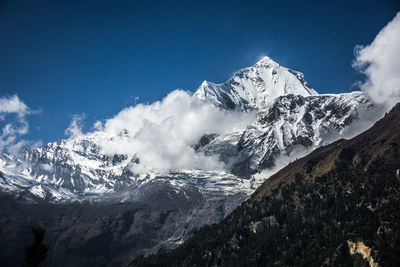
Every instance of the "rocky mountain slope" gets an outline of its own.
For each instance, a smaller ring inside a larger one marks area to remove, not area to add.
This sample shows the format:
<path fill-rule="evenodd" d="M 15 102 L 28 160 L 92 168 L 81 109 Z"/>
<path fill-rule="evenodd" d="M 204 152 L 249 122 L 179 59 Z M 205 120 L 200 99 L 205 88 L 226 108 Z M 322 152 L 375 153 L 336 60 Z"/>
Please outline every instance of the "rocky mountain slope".
<path fill-rule="evenodd" d="M 239 206 L 236 210 L 219 224 L 205 227 L 172 253 L 162 256 L 156 256 L 135 261 L 132 266 L 296 266 L 387 266 L 399 266 L 400 240 L 400 213 L 397 209 L 400 205 L 400 102 L 370 129 L 349 140 L 341 139 L 329 145 L 317 149 L 305 157 L 295 161 L 274 175 L 260 186 L 250 198 Z"/>
<path fill-rule="evenodd" d="M 306 83 L 302 74 L 279 65 L 268 58 L 264 58 L 252 67 L 239 71 L 226 83 L 208 89 L 202 85 L 193 96 L 205 102 L 210 102 L 227 112 L 252 112 L 254 119 L 245 129 L 224 134 L 202 132 L 202 137 L 191 145 L 196 153 L 217 158 L 227 166 L 224 171 L 189 169 L 169 170 L 149 170 L 139 174 L 132 172 L 133 167 L 141 166 L 141 159 L 135 153 L 121 154 L 108 154 L 102 145 L 105 141 L 110 144 L 116 137 L 134 141 L 135 136 L 124 130 L 112 137 L 101 131 L 94 131 L 75 137 L 47 144 L 41 147 L 27 149 L 16 155 L 0 154 L 0 191 L 5 200 L 0 204 L 2 208 L 0 234 L 14 245 L 0 254 L 0 260 L 18 260 L 13 251 L 21 251 L 21 243 L 13 243 L 13 238 L 21 240 L 33 224 L 40 224 L 48 230 L 51 260 L 48 265 L 69 266 L 67 262 L 59 259 L 71 257 L 80 258 L 78 265 L 103 264 L 108 263 L 118 265 L 110 262 L 110 256 L 79 252 L 85 246 L 91 251 L 96 249 L 96 240 L 107 236 L 109 242 L 108 253 L 119 256 L 118 262 L 129 262 L 133 258 L 147 253 L 172 249 L 180 244 L 202 225 L 219 222 L 260 185 L 268 176 L 266 172 L 273 173 L 286 164 L 316 148 L 337 139 L 364 117 L 374 118 L 379 110 L 360 92 L 335 95 L 319 95 Z M 7 209 L 11 202 L 18 206 L 14 210 Z M 42 217 L 42 210 L 53 211 Z M 57 210 L 56 206 L 65 207 L 65 212 Z M 103 213 L 94 211 L 100 206 Z M 117 212 L 113 213 L 114 205 L 118 206 Z M 82 208 L 74 209 L 75 204 Z"/>
<path fill-rule="evenodd" d="M 273 104 L 259 111 L 251 124 L 242 133 L 223 136 L 208 136 L 207 142 L 198 147 L 198 151 L 211 155 L 219 155 L 221 160 L 230 164 L 232 173 L 240 177 L 248 177 L 262 170 L 284 166 L 279 161 L 302 156 L 323 144 L 336 140 L 356 120 L 363 116 L 374 116 L 377 110 L 361 92 L 354 92 L 345 94 L 331 95 L 318 95 L 306 96 L 290 94 L 278 97 Z"/>

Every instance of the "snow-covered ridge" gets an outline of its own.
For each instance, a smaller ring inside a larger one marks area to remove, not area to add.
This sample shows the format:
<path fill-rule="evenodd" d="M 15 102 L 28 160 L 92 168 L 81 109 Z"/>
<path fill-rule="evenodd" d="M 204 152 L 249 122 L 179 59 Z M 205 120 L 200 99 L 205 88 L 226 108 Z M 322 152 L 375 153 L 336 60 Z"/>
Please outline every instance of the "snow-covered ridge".
<path fill-rule="evenodd" d="M 264 57 L 254 65 L 238 71 L 227 82 L 220 84 L 204 81 L 194 95 L 202 100 L 210 102 L 217 106 L 225 109 L 246 111 L 249 110 L 257 110 L 262 109 L 273 103 L 275 99 L 281 96 L 290 94 L 306 96 L 318 94 L 315 90 L 311 88 L 304 78 L 304 75 L 300 72 L 289 69 L 278 64 L 268 57 Z"/>
<path fill-rule="evenodd" d="M 259 111 L 254 121 L 240 135 L 234 134 L 227 136 L 217 136 L 198 150 L 212 155 L 219 154 L 222 161 L 231 162 L 231 171 L 240 176 L 249 176 L 262 170 L 282 167 L 291 160 L 302 156 L 320 146 L 345 136 L 347 129 L 363 115 L 374 111 L 374 107 L 368 99 L 360 92 L 354 92 L 336 95 L 318 95 L 304 96 L 291 94 L 279 97 L 271 106 Z M 230 161 L 233 157 L 235 161 Z"/>
<path fill-rule="evenodd" d="M 253 66 L 239 71 L 227 82 L 219 85 L 207 83 L 192 96 L 180 91 L 174 91 L 161 102 L 124 109 L 112 120 L 107 122 L 101 129 L 64 140 L 50 143 L 38 148 L 27 149 L 16 155 L 0 154 L 0 189 L 25 198 L 47 199 L 53 201 L 98 200 L 113 199 L 117 201 L 133 201 L 143 196 L 144 189 L 159 184 L 167 184 L 179 191 L 194 187 L 205 196 L 218 197 L 240 193 L 249 194 L 269 176 L 262 171 L 275 171 L 303 153 L 341 137 L 346 130 L 365 113 L 374 112 L 374 105 L 360 92 L 335 95 L 319 95 L 307 83 L 301 73 L 288 69 L 265 57 Z M 160 169 L 148 165 L 156 159 L 159 164 L 163 157 L 169 157 L 167 167 Z M 189 155 L 190 162 L 179 162 L 183 159 L 187 161 Z M 195 113 L 208 114 L 200 117 Z"/>
<path fill-rule="evenodd" d="M 351 94 L 302 96 L 292 94 L 279 97 L 273 105 L 260 111 L 252 122 L 242 131 L 219 135 L 205 135 L 193 149 L 198 153 L 219 159 L 230 168 L 225 171 L 213 171 L 186 169 L 165 171 L 149 170 L 145 173 L 136 174 L 131 171 L 140 164 L 140 159 L 133 154 L 107 154 L 99 144 L 112 137 L 102 135 L 101 132 L 94 132 L 78 137 L 47 144 L 39 148 L 28 149 L 17 155 L 0 155 L 0 186 L 3 190 L 17 194 L 55 201 L 95 199 L 93 200 L 116 199 L 120 201 L 132 201 L 138 198 L 145 187 L 155 183 L 167 183 L 178 190 L 189 187 L 195 187 L 205 195 L 214 196 L 233 195 L 239 193 L 250 194 L 267 176 L 253 175 L 263 170 L 277 170 L 292 159 L 323 144 L 340 137 L 345 129 L 355 120 L 359 119 L 359 114 L 373 110 L 371 103 L 359 91 Z"/>

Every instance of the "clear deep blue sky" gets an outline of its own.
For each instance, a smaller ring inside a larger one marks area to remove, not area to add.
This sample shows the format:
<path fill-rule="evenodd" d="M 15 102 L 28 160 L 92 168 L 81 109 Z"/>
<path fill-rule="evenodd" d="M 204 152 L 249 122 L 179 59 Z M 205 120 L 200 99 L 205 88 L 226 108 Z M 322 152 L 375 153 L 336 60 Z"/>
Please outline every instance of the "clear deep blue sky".
<path fill-rule="evenodd" d="M 72 113 L 86 113 L 86 125 L 91 126 L 95 120 L 109 118 L 125 107 L 133 104 L 136 96 L 144 103 L 162 99 L 169 92 L 177 88 L 194 91 L 204 79 L 219 83 L 228 79 L 236 70 L 254 64 L 261 55 L 267 55 L 282 65 L 301 71 L 312 86 L 320 93 L 333 93 L 354 90 L 351 85 L 359 78 L 351 67 L 354 46 L 358 44 L 369 44 L 382 27 L 392 19 L 400 8 L 400 2 L 395 0 L 356 1 L 201 1 L 10 1 L 4 0 L 0 2 L 0 96 L 17 94 L 31 109 L 41 109 L 41 115 L 29 115 L 30 132 L 27 138 L 48 142 L 64 137 L 64 130 L 68 127 Z"/>

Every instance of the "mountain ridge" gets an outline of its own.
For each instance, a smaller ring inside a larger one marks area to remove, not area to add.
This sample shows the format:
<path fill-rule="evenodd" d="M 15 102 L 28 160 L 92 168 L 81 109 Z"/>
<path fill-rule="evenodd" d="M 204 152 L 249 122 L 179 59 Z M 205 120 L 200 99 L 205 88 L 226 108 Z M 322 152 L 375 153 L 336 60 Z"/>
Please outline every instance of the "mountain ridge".
<path fill-rule="evenodd" d="M 335 138 L 336 134 L 340 135 L 355 121 L 359 120 L 364 113 L 374 113 L 377 109 L 362 92 L 355 92 L 339 94 L 326 94 L 320 95 L 308 85 L 301 73 L 283 67 L 268 57 L 264 57 L 252 66 L 238 71 L 219 90 L 223 90 L 229 98 L 238 100 L 237 112 L 255 112 L 255 117 L 243 132 L 234 132 L 219 136 L 213 133 L 203 133 L 213 138 L 206 143 L 191 144 L 197 154 L 203 154 L 209 157 L 215 156 L 228 167 L 225 171 L 204 173 L 197 177 L 209 175 L 214 184 L 218 184 L 218 177 L 224 176 L 229 180 L 234 181 L 232 174 L 239 177 L 235 183 L 242 191 L 251 192 L 251 188 L 263 181 L 256 181 L 249 183 L 247 179 L 265 169 L 278 168 L 277 157 L 292 157 L 295 151 L 305 149 L 309 151 Z M 101 143 L 110 142 L 115 138 L 135 139 L 128 131 L 124 130 L 115 136 L 108 136 L 100 131 L 87 133 L 83 135 L 46 144 L 39 148 L 26 149 L 19 154 L 11 156 L 0 154 L 0 184 L 3 190 L 27 196 L 32 199 L 38 198 L 56 201 L 81 200 L 95 200 L 105 194 L 115 194 L 120 192 L 124 199 L 132 201 L 135 196 L 125 194 L 123 188 L 138 188 L 148 182 L 153 181 L 153 177 L 168 176 L 168 171 L 150 170 L 146 173 L 138 176 L 132 172 L 132 168 L 141 165 L 139 157 L 134 154 L 108 154 L 102 150 Z M 221 102 L 212 102 L 216 99 L 201 96 L 202 86 L 192 96 L 206 102 L 210 102 L 221 109 Z M 244 107 L 251 103 L 236 94 L 238 86 L 244 88 L 253 101 L 251 108 Z M 196 177 L 198 171 L 183 170 L 184 174 L 190 172 Z M 277 82 L 277 86 L 271 85 L 272 81 L 282 80 L 283 83 Z M 285 91 L 288 83 L 290 90 Z M 226 112 L 232 112 L 226 106 Z M 235 79 L 239 81 L 231 84 Z"/>

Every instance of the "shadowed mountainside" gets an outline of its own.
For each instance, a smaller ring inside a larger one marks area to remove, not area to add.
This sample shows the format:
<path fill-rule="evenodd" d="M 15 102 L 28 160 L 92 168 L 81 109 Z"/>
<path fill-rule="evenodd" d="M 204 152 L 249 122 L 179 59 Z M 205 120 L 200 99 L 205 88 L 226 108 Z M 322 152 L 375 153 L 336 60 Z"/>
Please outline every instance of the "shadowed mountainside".
<path fill-rule="evenodd" d="M 180 247 L 169 254 L 142 258 L 133 262 L 132 266 L 306 266 L 348 266 L 353 264 L 375 266 L 399 266 L 400 240 L 400 146 L 400 102 L 370 129 L 350 140 L 341 139 L 327 146 L 319 148 L 307 156 L 292 163 L 274 175 L 259 187 L 253 195 L 219 224 L 204 227 Z"/>

